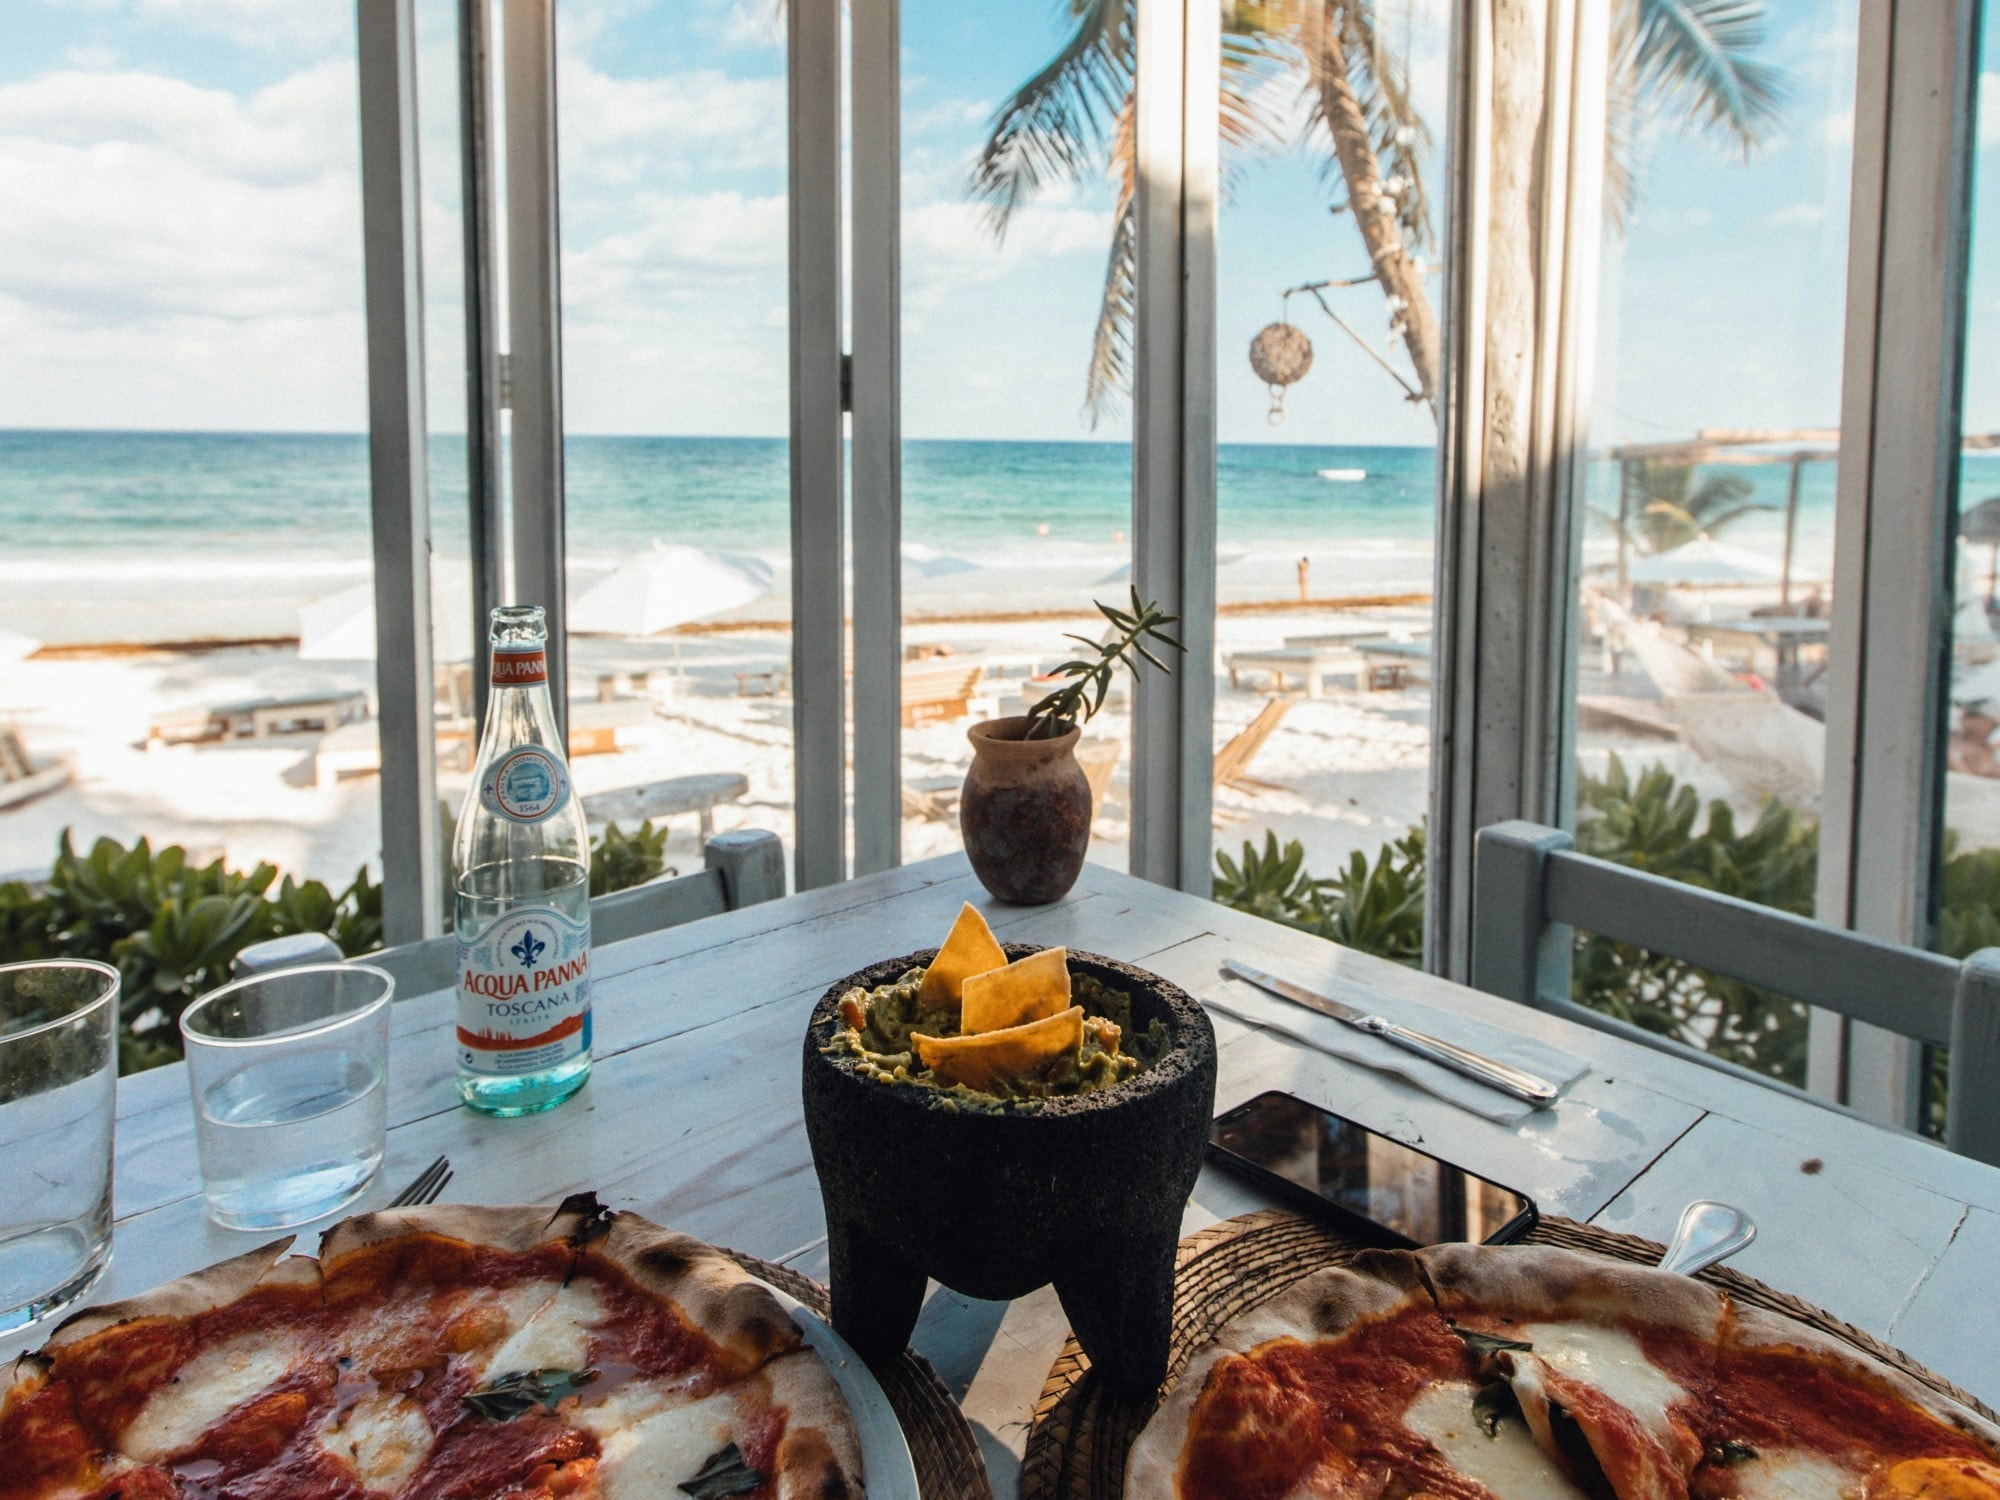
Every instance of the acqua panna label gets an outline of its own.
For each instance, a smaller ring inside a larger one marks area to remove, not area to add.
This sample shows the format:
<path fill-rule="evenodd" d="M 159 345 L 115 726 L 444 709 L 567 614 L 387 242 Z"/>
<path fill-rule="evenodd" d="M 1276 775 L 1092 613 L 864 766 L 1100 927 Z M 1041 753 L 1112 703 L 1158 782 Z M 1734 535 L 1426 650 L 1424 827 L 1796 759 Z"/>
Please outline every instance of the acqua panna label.
<path fill-rule="evenodd" d="M 590 927 L 549 906 L 531 905 L 512 908 L 457 946 L 457 1042 L 461 1068 L 498 1077 L 540 1072 L 575 1058 L 590 1047 Z"/>

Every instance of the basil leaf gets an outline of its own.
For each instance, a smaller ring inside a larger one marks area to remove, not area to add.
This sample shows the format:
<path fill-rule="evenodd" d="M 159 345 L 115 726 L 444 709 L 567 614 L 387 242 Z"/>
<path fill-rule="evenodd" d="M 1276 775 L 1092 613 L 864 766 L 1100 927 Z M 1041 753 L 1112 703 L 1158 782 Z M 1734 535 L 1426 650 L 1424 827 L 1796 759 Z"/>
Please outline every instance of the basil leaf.
<path fill-rule="evenodd" d="M 1711 1455 L 1716 1462 L 1726 1466 L 1733 1466 L 1756 1460 L 1759 1456 L 1755 1449 L 1748 1445 L 1737 1441 L 1723 1441 L 1716 1446 Z"/>
<path fill-rule="evenodd" d="M 737 1445 L 732 1442 L 708 1458 L 694 1477 L 678 1485 L 679 1490 L 697 1500 L 721 1500 L 753 1491 L 766 1483 L 766 1477 L 746 1464 Z"/>
<path fill-rule="evenodd" d="M 1473 1355 L 1486 1356 L 1505 1351 L 1531 1351 L 1532 1343 L 1466 1328 L 1447 1320 L 1447 1325 L 1456 1336 L 1461 1339 Z"/>
<path fill-rule="evenodd" d="M 560 1402 L 597 1378 L 596 1369 L 573 1370 L 543 1369 L 505 1374 L 462 1397 L 463 1404 L 494 1421 L 508 1421 L 538 1406 L 552 1409 Z"/>
<path fill-rule="evenodd" d="M 1494 1379 L 1482 1385 L 1474 1397 L 1472 1405 L 1474 1420 L 1489 1438 L 1496 1437 L 1501 1421 L 1510 1416 L 1519 1416 L 1520 1410 L 1518 1400 L 1510 1382 L 1504 1379 Z"/>

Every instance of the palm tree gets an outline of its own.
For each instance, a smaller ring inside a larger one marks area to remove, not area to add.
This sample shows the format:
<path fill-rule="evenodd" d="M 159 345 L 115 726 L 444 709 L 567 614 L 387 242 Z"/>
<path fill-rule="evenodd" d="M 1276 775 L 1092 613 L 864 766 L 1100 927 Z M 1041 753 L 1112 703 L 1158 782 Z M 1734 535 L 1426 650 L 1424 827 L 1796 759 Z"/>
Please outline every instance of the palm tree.
<path fill-rule="evenodd" d="M 1330 155 L 1345 200 L 1334 208 L 1352 217 L 1387 305 L 1390 325 L 1409 358 L 1421 396 L 1435 411 L 1439 373 L 1439 329 L 1423 280 L 1435 237 L 1422 165 L 1432 140 L 1408 92 L 1405 62 L 1384 42 L 1380 14 L 1397 0 L 1224 0 L 1220 111 L 1225 180 L 1287 144 L 1278 109 L 1287 78 L 1305 91 L 1306 118 L 1299 144 Z M 1087 378 L 1085 407 L 1094 426 L 1128 382 L 1135 240 L 1132 111 L 1135 39 L 1133 0 L 1059 0 L 1074 25 L 1053 58 L 1001 105 L 971 174 L 971 192 L 986 203 L 993 233 L 1003 237 L 1013 212 L 1048 184 L 1080 181 L 1108 169 L 1115 187 L 1114 227 Z M 1763 40 L 1762 0 L 1616 0 L 1607 163 L 1612 213 L 1620 221 L 1636 200 L 1631 158 L 1636 123 L 1648 115 L 1677 115 L 1691 128 L 1752 150 L 1779 115 L 1783 89 L 1776 71 L 1750 57 Z"/>
<path fill-rule="evenodd" d="M 1755 486 L 1741 474 L 1712 474 L 1701 478 L 1695 464 L 1655 459 L 1625 460 L 1620 482 L 1625 488 L 1620 502 L 1631 519 L 1624 522 L 1602 511 L 1597 514 L 1615 530 L 1624 530 L 1626 543 L 1641 554 L 1664 553 L 1706 535 L 1711 536 L 1750 513 L 1779 509 L 1773 505 L 1749 502 Z"/>

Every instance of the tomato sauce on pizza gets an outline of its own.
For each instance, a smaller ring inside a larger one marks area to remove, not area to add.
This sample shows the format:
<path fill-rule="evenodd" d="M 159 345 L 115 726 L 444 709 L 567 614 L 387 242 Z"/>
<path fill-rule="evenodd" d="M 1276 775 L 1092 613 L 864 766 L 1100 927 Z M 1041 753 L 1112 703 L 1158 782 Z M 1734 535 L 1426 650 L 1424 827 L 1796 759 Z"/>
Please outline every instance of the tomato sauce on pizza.
<path fill-rule="evenodd" d="M 738 1494 L 774 1500 L 784 1479 L 810 1471 L 813 1494 L 859 1494 L 858 1446 L 839 1390 L 771 1294 L 716 1251 L 627 1215 L 607 1215 L 591 1201 L 561 1211 L 426 1209 L 365 1216 L 329 1233 L 318 1261 L 277 1261 L 282 1243 L 124 1305 L 78 1315 L 38 1354 L 19 1361 L 0 1409 L 0 1500 L 596 1500 L 605 1494 L 648 1493 L 720 1467 Z"/>

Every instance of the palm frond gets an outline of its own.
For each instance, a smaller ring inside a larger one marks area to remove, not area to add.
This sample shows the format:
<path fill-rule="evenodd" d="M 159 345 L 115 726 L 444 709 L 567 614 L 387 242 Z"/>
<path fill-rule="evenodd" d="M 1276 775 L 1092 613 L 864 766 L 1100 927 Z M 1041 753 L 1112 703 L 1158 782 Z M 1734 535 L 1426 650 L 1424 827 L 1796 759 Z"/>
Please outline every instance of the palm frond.
<path fill-rule="evenodd" d="M 1131 0 L 1068 0 L 1077 27 L 1053 58 L 999 107 L 971 173 L 970 194 L 988 205 L 988 216 L 996 235 L 1003 234 L 1012 212 L 1047 183 L 1080 180 L 1092 171 L 1132 89 L 1134 66 L 1134 32 Z"/>
<path fill-rule="evenodd" d="M 1682 114 L 1691 125 L 1739 143 L 1747 154 L 1781 118 L 1786 91 L 1780 70 L 1751 56 L 1764 41 L 1764 7 L 1759 0 L 1623 0 L 1620 11 L 1630 10 L 1629 29 L 1621 26 L 1613 69 L 1626 75 L 1633 99 L 1644 109 Z"/>
<path fill-rule="evenodd" d="M 1129 94 L 1118 116 L 1112 144 L 1111 161 L 1115 185 L 1114 226 L 1087 376 L 1084 410 L 1092 429 L 1116 410 L 1120 393 L 1128 389 L 1136 267 L 1136 151 L 1133 104 Z"/>

